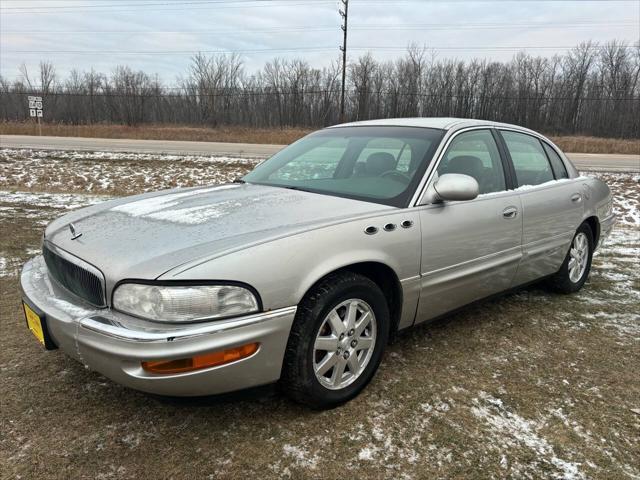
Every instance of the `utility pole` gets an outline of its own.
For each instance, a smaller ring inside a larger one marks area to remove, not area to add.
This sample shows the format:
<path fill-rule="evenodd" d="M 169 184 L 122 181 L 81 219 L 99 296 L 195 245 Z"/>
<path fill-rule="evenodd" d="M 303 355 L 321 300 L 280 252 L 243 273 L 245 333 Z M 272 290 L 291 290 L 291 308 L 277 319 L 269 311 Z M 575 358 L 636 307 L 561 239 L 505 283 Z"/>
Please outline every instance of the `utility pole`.
<path fill-rule="evenodd" d="M 347 47 L 348 14 L 348 4 L 349 0 L 341 0 L 343 7 L 339 12 L 343 20 L 341 27 L 343 31 L 343 45 L 339 48 L 342 52 L 342 76 L 341 91 L 340 114 L 340 122 L 345 122 L 345 93 L 346 71 Z"/>

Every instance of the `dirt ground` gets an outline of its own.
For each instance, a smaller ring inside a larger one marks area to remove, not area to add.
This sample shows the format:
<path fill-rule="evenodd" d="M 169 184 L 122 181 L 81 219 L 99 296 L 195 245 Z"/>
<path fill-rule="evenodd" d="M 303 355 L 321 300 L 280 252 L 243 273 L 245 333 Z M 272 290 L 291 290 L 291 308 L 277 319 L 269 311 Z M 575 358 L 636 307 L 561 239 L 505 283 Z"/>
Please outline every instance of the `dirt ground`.
<path fill-rule="evenodd" d="M 234 126 L 221 126 L 216 128 L 176 125 L 147 125 L 136 127 L 103 124 L 87 125 L 73 125 L 45 123 L 42 127 L 42 135 L 100 138 L 171 140 L 248 143 L 285 145 L 293 142 L 312 131 L 311 129 L 295 127 L 275 128 L 253 128 Z M 605 138 L 575 135 L 556 136 L 551 134 L 550 137 L 563 151 L 575 153 L 640 154 L 640 139 Z M 37 126 L 34 122 L 0 122 L 0 134 L 29 135 L 38 135 Z"/>
<path fill-rule="evenodd" d="M 23 261 L 38 253 L 43 225 L 66 211 L 113 196 L 167 187 L 228 181 L 250 168 L 256 161 L 215 158 L 98 158 L 93 154 L 63 154 L 0 150 L 0 330 L 3 340 L 0 352 L 0 478 L 306 478 L 640 478 L 640 175 L 597 173 L 614 188 L 620 222 L 609 241 L 596 254 L 590 279 L 581 292 L 570 296 L 555 295 L 537 286 L 474 306 L 441 321 L 407 331 L 387 350 L 381 369 L 364 393 L 346 405 L 326 412 L 311 411 L 287 400 L 273 387 L 203 399 L 166 399 L 122 388 L 57 351 L 45 353 L 27 330 L 20 305 L 17 276 Z"/>

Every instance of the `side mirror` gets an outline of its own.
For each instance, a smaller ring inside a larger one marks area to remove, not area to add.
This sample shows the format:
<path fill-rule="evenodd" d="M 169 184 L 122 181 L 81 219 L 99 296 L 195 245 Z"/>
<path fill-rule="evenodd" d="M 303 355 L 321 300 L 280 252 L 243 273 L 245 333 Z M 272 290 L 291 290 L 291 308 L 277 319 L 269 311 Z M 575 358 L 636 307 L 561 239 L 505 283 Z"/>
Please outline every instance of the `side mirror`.
<path fill-rule="evenodd" d="M 479 194 L 479 186 L 477 181 L 471 176 L 463 174 L 443 174 L 429 187 L 428 200 L 433 203 L 443 201 L 465 201 L 475 199 Z"/>

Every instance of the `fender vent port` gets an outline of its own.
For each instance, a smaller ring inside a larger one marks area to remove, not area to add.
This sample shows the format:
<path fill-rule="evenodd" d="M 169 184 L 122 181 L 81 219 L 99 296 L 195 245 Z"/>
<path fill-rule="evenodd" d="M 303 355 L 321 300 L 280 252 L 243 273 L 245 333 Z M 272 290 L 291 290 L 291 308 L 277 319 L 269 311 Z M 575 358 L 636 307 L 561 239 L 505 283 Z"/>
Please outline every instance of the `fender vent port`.
<path fill-rule="evenodd" d="M 389 223 L 384 226 L 384 230 L 388 232 L 394 231 L 396 229 L 396 225 L 392 223 Z"/>
<path fill-rule="evenodd" d="M 378 228 L 374 226 L 369 226 L 365 228 L 364 232 L 368 235 L 373 235 L 377 233 L 378 232 Z"/>
<path fill-rule="evenodd" d="M 401 227 L 406 229 L 409 228 L 413 226 L 413 222 L 410 220 L 405 220 L 401 223 Z"/>

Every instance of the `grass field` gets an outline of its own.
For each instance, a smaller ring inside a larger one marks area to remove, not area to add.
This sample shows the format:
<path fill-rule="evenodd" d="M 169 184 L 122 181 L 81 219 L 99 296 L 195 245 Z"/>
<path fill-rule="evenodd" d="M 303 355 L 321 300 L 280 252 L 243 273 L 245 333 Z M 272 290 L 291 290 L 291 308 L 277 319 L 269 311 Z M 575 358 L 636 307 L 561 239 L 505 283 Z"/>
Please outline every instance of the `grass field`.
<path fill-rule="evenodd" d="M 226 127 L 210 128 L 183 126 L 149 125 L 138 127 L 130 127 L 118 125 L 82 125 L 78 126 L 58 124 L 42 124 L 42 135 L 99 138 L 176 140 L 268 144 L 289 144 L 312 131 L 304 128 L 263 129 L 242 127 Z M 586 136 L 554 136 L 549 136 L 563 151 L 573 153 L 640 154 L 640 140 L 590 137 Z M 0 134 L 37 135 L 37 126 L 32 122 L 0 122 Z"/>
<path fill-rule="evenodd" d="M 640 234 L 640 175 L 597 173 L 613 187 L 620 222 L 608 242 L 596 254 L 590 279 L 581 292 L 570 296 L 554 295 L 538 285 L 470 308 L 441 321 L 408 331 L 389 347 L 377 376 L 363 394 L 345 406 L 327 412 L 314 412 L 289 402 L 271 387 L 226 396 L 180 400 L 155 397 L 123 388 L 58 352 L 43 352 L 24 325 L 17 279 L 20 266 L 38 252 L 43 225 L 67 211 L 111 197 L 167 187 L 226 182 L 250 168 L 257 160 L 201 157 L 157 157 L 134 155 L 0 150 L 0 329 L 4 337 L 0 355 L 0 478 L 133 478 L 400 478 L 489 478 L 636 479 L 640 477 L 640 315 Z"/>
<path fill-rule="evenodd" d="M 303 128 L 264 129 L 245 127 L 222 127 L 212 128 L 185 126 L 147 125 L 139 127 L 130 127 L 122 125 L 81 125 L 77 126 L 60 124 L 42 124 L 42 135 L 73 137 L 134 139 L 174 140 L 243 143 L 270 144 L 282 145 L 292 143 L 311 131 Z M 8 122 L 0 122 L 0 134 L 37 135 L 37 127 L 34 123 Z"/>

